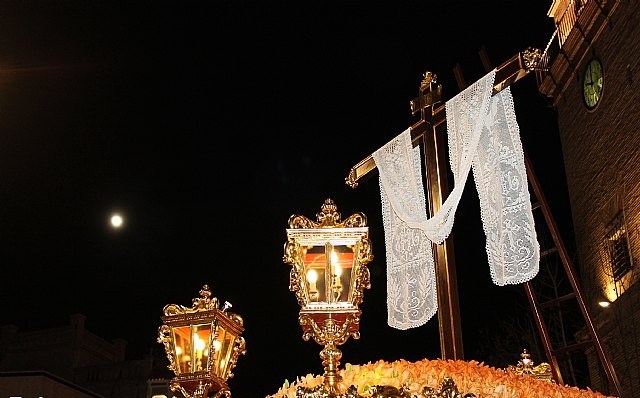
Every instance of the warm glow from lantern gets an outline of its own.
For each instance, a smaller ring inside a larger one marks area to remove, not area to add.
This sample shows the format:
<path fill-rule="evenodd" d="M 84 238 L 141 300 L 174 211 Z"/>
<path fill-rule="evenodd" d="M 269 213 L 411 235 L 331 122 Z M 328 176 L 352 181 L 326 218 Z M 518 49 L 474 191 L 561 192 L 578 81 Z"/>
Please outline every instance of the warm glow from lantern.
<path fill-rule="evenodd" d="M 219 351 L 221 347 L 221 345 L 220 341 L 217 340 L 213 342 L 213 346 L 215 351 Z"/>
<path fill-rule="evenodd" d="M 339 259 L 338 254 L 334 251 L 332 249 L 331 256 L 331 263 L 333 267 L 334 273 L 338 278 L 340 277 L 342 273 L 342 269 L 339 264 Z"/>
<path fill-rule="evenodd" d="M 205 341 L 203 340 L 196 334 L 194 337 L 194 346 L 197 351 L 202 351 L 205 349 L 206 345 Z"/>
<path fill-rule="evenodd" d="M 317 281 L 318 276 L 316 271 L 312 269 L 307 272 L 307 279 L 310 284 L 315 284 Z"/>
<path fill-rule="evenodd" d="M 339 261 L 338 254 L 334 251 L 332 251 L 331 254 L 331 262 L 333 265 L 337 265 L 338 261 Z"/>
<path fill-rule="evenodd" d="M 177 355 L 178 355 L 178 356 L 182 354 L 182 352 L 183 352 L 181 347 L 180 346 L 176 346 L 175 350 Z"/>
<path fill-rule="evenodd" d="M 312 269 L 311 269 L 306 273 L 308 284 L 309 282 L 309 296 L 311 301 L 317 301 L 318 297 L 317 285 L 316 284 L 318 277 L 318 275 L 316 271 Z"/>

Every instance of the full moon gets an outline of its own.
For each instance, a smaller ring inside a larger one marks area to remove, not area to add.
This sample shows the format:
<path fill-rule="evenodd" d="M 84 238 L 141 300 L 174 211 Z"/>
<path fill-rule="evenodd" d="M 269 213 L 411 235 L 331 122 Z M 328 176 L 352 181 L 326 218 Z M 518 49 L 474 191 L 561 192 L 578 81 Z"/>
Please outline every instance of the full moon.
<path fill-rule="evenodd" d="M 124 221 L 122 217 L 118 214 L 113 214 L 110 219 L 111 225 L 112 227 L 117 229 L 121 227 L 122 227 Z"/>

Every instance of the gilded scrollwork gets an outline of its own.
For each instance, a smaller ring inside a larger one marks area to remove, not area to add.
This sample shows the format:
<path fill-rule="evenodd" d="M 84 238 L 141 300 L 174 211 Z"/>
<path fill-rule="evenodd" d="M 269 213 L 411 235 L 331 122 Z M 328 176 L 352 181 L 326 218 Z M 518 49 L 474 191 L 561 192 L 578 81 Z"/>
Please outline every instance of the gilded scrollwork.
<path fill-rule="evenodd" d="M 351 168 L 348 174 L 345 178 L 345 182 L 350 188 L 355 189 L 358 185 L 357 179 L 358 181 L 357 173 L 355 168 Z"/>
<path fill-rule="evenodd" d="M 213 385 L 212 381 L 204 380 L 200 380 L 199 384 L 196 387 L 193 391 L 188 391 L 181 385 L 177 382 L 171 382 L 170 387 L 171 391 L 179 391 L 183 396 L 188 397 L 192 396 L 195 397 L 205 397 L 208 391 Z M 230 394 L 226 397 L 230 398 Z"/>
<path fill-rule="evenodd" d="M 424 389 L 420 397 L 418 398 L 474 398 L 477 396 L 471 393 L 467 394 L 460 393 L 455 383 L 451 377 L 445 377 L 440 388 L 436 390 L 428 387 Z"/>
<path fill-rule="evenodd" d="M 518 375 L 526 375 L 536 379 L 543 380 L 548 382 L 555 383 L 552 375 L 551 366 L 545 362 L 535 365 L 526 348 L 520 355 L 521 358 L 516 365 L 510 365 L 507 367 L 507 371 L 512 372 Z"/>
<path fill-rule="evenodd" d="M 206 283 L 200 291 L 199 290 L 200 297 L 192 299 L 192 307 L 188 307 L 176 304 L 169 304 L 164 307 L 163 312 L 165 316 L 171 316 L 194 313 L 205 311 L 214 310 L 218 308 L 218 299 L 215 297 L 211 297 L 211 291 Z"/>
<path fill-rule="evenodd" d="M 369 388 L 364 395 L 359 394 L 357 388 L 353 385 L 347 388 L 345 392 L 340 394 L 329 391 L 324 384 L 312 388 L 298 387 L 296 391 L 296 398 L 393 398 L 476 398 L 476 395 L 471 393 L 464 394 L 459 392 L 455 382 L 449 377 L 445 376 L 439 389 L 429 388 L 425 388 L 418 394 L 412 394 L 407 386 L 397 387 L 385 385 L 376 385 Z"/>
<path fill-rule="evenodd" d="M 354 213 L 345 220 L 344 221 L 341 225 L 341 227 L 348 228 L 355 228 L 364 227 L 367 225 L 367 221 L 366 216 L 362 213 Z"/>
<path fill-rule="evenodd" d="M 429 88 L 431 84 L 436 84 L 437 82 L 437 76 L 436 74 L 429 71 L 426 71 L 423 75 L 423 79 L 420 84 L 420 91 L 423 91 Z"/>
<path fill-rule="evenodd" d="M 367 237 L 363 237 L 361 240 L 361 245 L 359 255 L 359 261 L 363 264 L 367 264 L 373 260 L 372 246 L 371 243 L 370 239 Z"/>
<path fill-rule="evenodd" d="M 239 336 L 235 341 L 233 349 L 230 357 L 228 366 L 229 366 L 228 374 L 228 378 L 234 378 L 233 369 L 235 368 L 238 359 L 240 355 L 246 355 L 246 342 L 243 337 Z"/>
<path fill-rule="evenodd" d="M 297 301 L 300 306 L 304 306 L 306 301 L 305 299 L 303 287 L 300 282 L 302 277 L 303 267 L 300 263 L 302 254 L 301 253 L 302 248 L 300 244 L 293 240 L 289 240 L 285 245 L 283 260 L 284 263 L 291 265 L 289 286 L 289 290 L 295 293 Z"/>
<path fill-rule="evenodd" d="M 310 327 L 303 334 L 303 338 L 306 342 L 312 337 L 320 345 L 332 344 L 339 345 L 344 344 L 350 336 L 355 339 L 359 339 L 360 335 L 357 330 L 353 330 L 352 325 L 359 323 L 360 319 L 358 312 L 347 315 L 346 320 L 341 324 L 334 319 L 329 318 L 324 320 L 321 326 L 316 323 L 307 312 L 299 315 L 299 321 L 300 325 Z"/>
<path fill-rule="evenodd" d="M 524 62 L 524 65 L 527 71 L 532 71 L 536 69 L 540 62 L 542 58 L 542 51 L 537 48 L 529 47 L 522 53 L 522 57 Z"/>
<path fill-rule="evenodd" d="M 301 215 L 292 215 L 288 221 L 289 228 L 302 229 L 317 228 L 316 223 L 312 220 L 305 216 Z"/>
<path fill-rule="evenodd" d="M 362 213 L 355 213 L 343 221 L 341 221 L 341 213 L 337 211 L 337 207 L 332 199 L 328 198 L 324 202 L 319 213 L 316 214 L 316 222 L 303 215 L 293 215 L 289 218 L 288 223 L 289 228 L 296 229 L 329 228 L 348 228 L 365 227 L 367 224 L 366 216 Z"/>
<path fill-rule="evenodd" d="M 167 325 L 162 324 L 159 328 L 158 333 L 158 337 L 157 342 L 163 344 L 166 352 L 169 363 L 168 368 L 174 372 L 177 372 L 178 370 L 176 366 L 176 359 L 171 344 L 171 328 Z"/>
<path fill-rule="evenodd" d="M 223 388 L 220 390 L 211 397 L 212 398 L 219 398 L 223 397 L 223 396 L 227 398 L 231 398 L 231 393 L 229 389 L 227 388 Z"/>
<path fill-rule="evenodd" d="M 356 307 L 357 306 L 362 303 L 364 296 L 364 289 L 371 289 L 370 276 L 370 270 L 364 266 L 359 268 L 354 292 L 353 303 Z"/>

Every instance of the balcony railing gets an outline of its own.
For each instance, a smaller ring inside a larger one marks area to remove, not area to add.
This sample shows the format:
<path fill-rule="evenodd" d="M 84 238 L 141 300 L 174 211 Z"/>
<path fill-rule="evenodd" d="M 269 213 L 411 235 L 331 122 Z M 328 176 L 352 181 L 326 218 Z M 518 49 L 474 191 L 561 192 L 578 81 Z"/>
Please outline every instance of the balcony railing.
<path fill-rule="evenodd" d="M 547 75 L 552 62 L 558 55 L 560 51 L 560 44 L 558 40 L 555 40 L 559 30 L 555 29 L 548 43 L 543 52 L 540 60 L 535 69 L 536 81 L 538 86 L 540 86 Z"/>
<path fill-rule="evenodd" d="M 556 28 L 543 52 L 541 59 L 536 70 L 536 80 L 539 87 L 546 77 L 550 74 L 549 70 L 554 61 L 561 53 L 563 45 L 575 27 L 578 19 L 584 9 L 586 4 L 590 1 L 599 1 L 597 0 L 569 0 L 564 10 L 560 10 L 559 17 L 554 16 Z"/>
<path fill-rule="evenodd" d="M 553 17 L 556 22 L 556 29 L 558 33 L 559 46 L 561 47 L 575 25 L 576 21 L 578 18 L 588 0 L 571 0 L 559 18 Z"/>

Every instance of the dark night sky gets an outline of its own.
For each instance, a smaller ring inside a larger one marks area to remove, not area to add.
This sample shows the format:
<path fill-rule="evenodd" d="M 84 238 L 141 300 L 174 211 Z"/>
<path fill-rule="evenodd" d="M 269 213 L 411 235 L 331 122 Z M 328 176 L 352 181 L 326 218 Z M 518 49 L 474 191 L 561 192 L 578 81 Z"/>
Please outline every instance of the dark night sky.
<path fill-rule="evenodd" d="M 408 106 L 426 69 L 435 72 L 443 83 L 445 100 L 458 93 L 452 70 L 459 61 L 468 84 L 485 75 L 477 52 L 483 45 L 496 65 L 529 46 L 544 48 L 554 27 L 546 13 L 551 2 L 479 1 L 471 3 L 414 1 L 395 2 L 259 1 L 242 0 L 178 1 L 21 1 L 3 1 L 0 7 L 0 245 L 2 322 L 29 330 L 65 325 L 73 311 L 87 315 L 86 328 L 107 339 L 126 338 L 130 359 L 163 349 L 155 340 L 164 304 L 188 304 L 206 282 L 221 301 L 228 300 L 245 321 L 248 354 L 239 360 L 231 386 L 235 397 L 263 396 L 275 392 L 284 379 L 322 371 L 316 342 L 303 342 L 297 321 L 298 305 L 288 287 L 289 267 L 281 261 L 287 219 L 294 213 L 314 218 L 325 198 L 333 198 L 344 218 L 360 210 L 368 216 L 375 259 L 370 265 L 373 288 L 365 292 L 360 340 L 345 343 L 343 362 L 362 363 L 382 358 L 416 360 L 440 355 L 436 318 L 421 328 L 402 332 L 386 326 L 384 243 L 377 176 L 353 190 L 343 183 L 349 168 L 415 122 Z M 491 285 L 475 189 L 469 180 L 451 237 L 455 244 L 466 358 L 471 359 L 480 342 L 477 332 L 497 313 L 493 307 L 513 298 L 518 288 Z M 534 76 L 529 76 L 512 88 L 523 141 L 556 214 L 569 215 L 554 110 L 536 90 Z M 108 215 L 116 209 L 127 217 L 125 229 L 115 232 L 108 228 Z"/>

